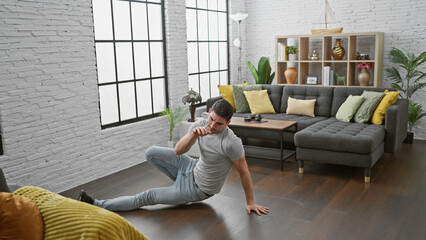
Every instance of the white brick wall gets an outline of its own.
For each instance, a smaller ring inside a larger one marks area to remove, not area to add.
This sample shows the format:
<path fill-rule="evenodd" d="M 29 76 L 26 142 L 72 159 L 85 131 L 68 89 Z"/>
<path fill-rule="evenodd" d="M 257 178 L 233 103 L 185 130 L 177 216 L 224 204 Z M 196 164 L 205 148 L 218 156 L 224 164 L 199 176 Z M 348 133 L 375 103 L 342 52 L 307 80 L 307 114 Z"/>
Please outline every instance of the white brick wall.
<path fill-rule="evenodd" d="M 7 0 L 0 2 L 0 82 L 0 110 L 2 135 L 5 155 L 0 156 L 0 166 L 6 174 L 8 181 L 21 185 L 33 185 L 43 187 L 56 192 L 65 190 L 145 161 L 144 151 L 151 145 L 166 145 L 168 134 L 168 124 L 166 120 L 158 118 L 104 130 L 100 130 L 100 115 L 99 110 L 91 1 L 50 1 L 46 0 L 40 1 Z M 167 70 L 169 81 L 169 97 L 172 105 L 181 105 L 181 97 L 187 90 L 187 67 L 185 1 L 165 1 L 166 12 Z"/>
<path fill-rule="evenodd" d="M 328 0 L 340 23 L 328 26 L 331 28 L 343 26 L 343 32 L 385 32 L 384 59 L 383 70 L 391 66 L 388 53 L 393 46 L 402 49 L 418 54 L 426 50 L 426 19 L 424 15 L 426 8 L 425 0 L 380 0 L 372 1 L 368 0 L 348 1 Z M 247 30 L 246 36 L 247 40 L 245 57 L 252 62 L 257 62 L 261 56 L 270 57 L 273 69 L 275 70 L 275 48 L 274 43 L 276 35 L 305 34 L 310 34 L 310 29 L 322 27 L 311 24 L 318 18 L 323 2 L 325 1 L 311 0 L 302 1 L 292 0 L 266 0 L 262 1 L 252 0 L 245 1 L 246 11 L 249 15 L 245 22 Z M 419 124 L 414 130 L 416 139 L 426 139 L 426 118 L 423 118 Z M 424 104 L 422 108 L 426 110 L 426 89 L 416 95 L 415 101 Z M 245 65 L 243 68 L 244 74 L 250 82 L 255 80 Z M 383 87 L 391 87 L 391 82 L 386 80 L 384 71 Z M 233 62 L 231 69 L 237 69 L 237 63 Z M 421 70 L 426 72 L 426 63 Z"/>

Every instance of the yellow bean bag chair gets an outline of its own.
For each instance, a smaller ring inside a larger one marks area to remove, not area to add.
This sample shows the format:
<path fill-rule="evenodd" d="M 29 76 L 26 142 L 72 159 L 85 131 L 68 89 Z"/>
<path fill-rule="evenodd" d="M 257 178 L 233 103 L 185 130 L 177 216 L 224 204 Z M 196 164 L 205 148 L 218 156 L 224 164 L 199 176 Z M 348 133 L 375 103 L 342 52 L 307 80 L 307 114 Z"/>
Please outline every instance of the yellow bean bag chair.
<path fill-rule="evenodd" d="M 30 199 L 35 202 L 41 214 L 44 224 L 44 239 L 48 240 L 67 239 L 79 239 L 83 240 L 98 239 L 112 239 L 143 240 L 148 239 L 126 220 L 117 214 L 89 204 L 68 198 L 41 188 L 35 187 L 21 187 L 12 194 L 23 196 Z"/>

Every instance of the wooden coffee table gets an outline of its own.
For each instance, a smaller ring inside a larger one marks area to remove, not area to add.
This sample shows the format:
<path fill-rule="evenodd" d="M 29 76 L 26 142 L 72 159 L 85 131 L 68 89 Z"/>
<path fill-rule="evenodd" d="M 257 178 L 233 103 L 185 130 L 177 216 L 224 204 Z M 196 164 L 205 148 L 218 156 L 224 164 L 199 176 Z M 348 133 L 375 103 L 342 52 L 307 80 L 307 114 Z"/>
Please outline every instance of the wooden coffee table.
<path fill-rule="evenodd" d="M 283 134 L 285 130 L 291 127 L 296 127 L 297 132 L 297 122 L 293 121 L 274 120 L 268 119 L 264 119 L 261 121 L 267 121 L 259 123 L 253 120 L 249 122 L 244 121 L 244 117 L 232 117 L 229 127 L 232 129 L 236 128 L 240 128 L 266 130 L 270 130 L 271 132 L 279 134 L 280 142 L 280 152 L 281 170 L 283 170 L 284 161 L 294 154 L 295 154 L 295 151 L 286 150 L 287 154 L 285 156 L 283 153 L 284 149 L 283 148 Z M 238 137 L 244 138 L 245 137 L 251 137 L 256 138 L 256 136 L 251 135 L 245 135 L 243 130 L 239 132 Z M 261 155 L 256 157 L 262 157 Z"/>

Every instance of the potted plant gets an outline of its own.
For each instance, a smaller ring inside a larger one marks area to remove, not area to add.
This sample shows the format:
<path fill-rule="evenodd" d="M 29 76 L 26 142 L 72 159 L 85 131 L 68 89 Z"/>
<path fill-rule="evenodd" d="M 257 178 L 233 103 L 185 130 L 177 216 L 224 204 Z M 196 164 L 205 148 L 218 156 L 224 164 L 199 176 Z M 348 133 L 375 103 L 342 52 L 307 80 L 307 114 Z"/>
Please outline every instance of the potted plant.
<path fill-rule="evenodd" d="M 255 67 L 250 61 L 246 61 L 247 64 L 255 80 L 256 84 L 271 84 L 275 76 L 275 72 L 271 73 L 270 59 L 266 57 L 261 57 L 258 64 L 258 68 L 257 71 Z"/>
<path fill-rule="evenodd" d="M 287 48 L 287 52 L 289 56 L 289 60 L 292 61 L 293 61 L 297 60 L 297 55 L 296 55 L 298 52 L 298 48 L 295 46 L 288 46 Z"/>
<path fill-rule="evenodd" d="M 426 112 L 423 110 L 421 105 L 412 101 L 409 101 L 408 123 L 409 124 L 407 136 L 404 142 L 408 143 L 412 143 L 413 141 L 414 135 L 412 131 L 413 128 L 418 121 L 425 116 L 426 116 Z"/>
<path fill-rule="evenodd" d="M 360 69 L 360 71 L 358 74 L 358 81 L 360 86 L 368 86 L 370 79 L 370 75 L 368 71 L 372 68 L 372 63 L 370 62 L 365 63 L 361 62 L 359 62 L 356 66 L 357 69 Z"/>
<path fill-rule="evenodd" d="M 396 48 L 392 48 L 390 52 L 392 62 L 398 66 L 396 67 L 386 68 L 387 76 L 393 81 L 392 86 L 401 92 L 402 97 L 409 101 L 408 116 L 408 130 L 407 137 L 405 142 L 412 143 L 413 135 L 412 129 L 420 119 L 426 115 L 420 104 L 414 102 L 412 99 L 413 94 L 426 86 L 426 82 L 421 82 L 422 79 L 425 78 L 426 74 L 418 69 L 419 66 L 426 62 L 426 51 L 417 56 L 407 51 L 403 52 Z M 405 75 L 399 71 L 403 69 L 405 71 Z"/>
<path fill-rule="evenodd" d="M 177 107 L 173 109 L 168 107 L 167 106 L 160 114 L 160 115 L 165 117 L 169 122 L 169 136 L 168 147 L 172 147 L 173 149 L 173 131 L 176 125 L 184 119 L 188 112 L 188 110 L 181 107 Z"/>

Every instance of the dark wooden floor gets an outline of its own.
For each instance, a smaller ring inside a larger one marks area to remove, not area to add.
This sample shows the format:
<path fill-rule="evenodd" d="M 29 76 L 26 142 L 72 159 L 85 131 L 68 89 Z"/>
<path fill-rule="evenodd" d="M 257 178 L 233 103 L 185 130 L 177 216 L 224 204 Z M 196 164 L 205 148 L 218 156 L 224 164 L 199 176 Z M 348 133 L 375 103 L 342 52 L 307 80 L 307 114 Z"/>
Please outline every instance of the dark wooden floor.
<path fill-rule="evenodd" d="M 278 161 L 248 158 L 249 167 L 251 172 L 255 189 L 255 199 L 257 203 L 270 207 L 270 214 L 266 216 L 247 215 L 245 211 L 245 199 L 237 171 L 232 171 L 220 193 L 201 203 L 179 206 L 160 205 L 146 208 L 136 211 L 119 213 L 142 232 L 150 239 L 221 239 L 350 239 L 426 239 L 426 141 L 415 141 L 414 144 L 404 144 L 396 154 L 384 154 L 372 170 L 371 183 L 363 183 L 363 169 L 325 164 L 305 163 L 305 173 L 299 176 L 297 165 L 293 158 L 286 162 L 284 171 L 279 171 L 280 165 Z M 77 198 L 79 189 L 83 188 L 91 195 L 99 199 L 113 198 L 122 195 L 132 195 L 148 188 L 168 185 L 172 182 L 160 172 L 145 162 L 136 166 L 62 193 L 66 197 Z"/>

